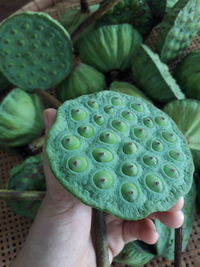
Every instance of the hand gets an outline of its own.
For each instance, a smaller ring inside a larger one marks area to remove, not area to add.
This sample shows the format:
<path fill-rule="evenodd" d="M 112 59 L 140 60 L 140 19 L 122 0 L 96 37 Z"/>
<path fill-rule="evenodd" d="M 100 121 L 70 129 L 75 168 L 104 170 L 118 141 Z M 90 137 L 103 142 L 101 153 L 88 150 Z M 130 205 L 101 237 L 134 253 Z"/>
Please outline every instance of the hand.
<path fill-rule="evenodd" d="M 41 267 L 96 267 L 96 262 L 95 253 L 91 237 L 91 223 L 92 209 L 82 203 L 65 190 L 58 182 L 53 175 L 48 165 L 46 157 L 44 152 L 44 168 L 47 186 L 47 194 L 43 201 L 36 218 L 32 226 L 27 239 L 22 250 L 17 258 L 10 267 L 30 267 L 34 266 Z M 152 219 L 158 219 L 166 225 L 173 228 L 177 228 L 182 225 L 184 218 L 181 208 L 183 207 L 183 197 L 181 197 L 177 203 L 167 212 L 156 212 L 144 219 L 136 221 L 126 221 L 117 218 L 111 215 L 107 215 L 106 221 L 107 225 L 107 233 L 109 248 L 109 259 L 111 263 L 114 256 L 118 254 L 126 243 L 137 239 L 153 245 L 159 237 Z M 54 121 L 57 110 L 49 109 L 45 111 L 46 134 Z"/>

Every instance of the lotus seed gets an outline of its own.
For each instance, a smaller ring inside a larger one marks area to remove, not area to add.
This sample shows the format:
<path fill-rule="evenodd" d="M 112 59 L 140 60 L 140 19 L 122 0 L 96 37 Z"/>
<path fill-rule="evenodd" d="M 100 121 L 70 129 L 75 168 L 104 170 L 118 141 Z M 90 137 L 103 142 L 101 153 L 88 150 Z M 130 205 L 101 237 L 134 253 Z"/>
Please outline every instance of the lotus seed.
<path fill-rule="evenodd" d="M 150 190 L 155 191 L 153 192 L 158 192 L 158 193 L 163 191 L 163 184 L 160 178 L 159 178 L 155 175 L 147 175 L 145 179 L 146 184 Z"/>
<path fill-rule="evenodd" d="M 137 151 L 137 146 L 132 142 L 126 142 L 123 146 L 123 152 L 126 154 L 135 154 Z"/>
<path fill-rule="evenodd" d="M 112 187 L 113 183 L 113 178 L 111 174 L 105 171 L 99 171 L 94 175 L 93 180 L 96 186 L 101 189 L 110 189 L 108 188 Z"/>
<path fill-rule="evenodd" d="M 162 152 L 164 148 L 163 144 L 158 140 L 154 140 L 152 143 L 152 149 L 158 152 Z"/>
<path fill-rule="evenodd" d="M 103 125 L 104 121 L 104 117 L 99 115 L 95 115 L 94 118 L 94 122 L 95 120 L 96 124 L 101 125 L 99 126 Z"/>
<path fill-rule="evenodd" d="M 146 129 L 140 128 L 134 128 L 133 131 L 134 134 L 137 138 L 142 139 L 146 138 L 147 134 L 148 133 L 144 130 Z"/>
<path fill-rule="evenodd" d="M 101 162 L 108 162 L 112 161 L 113 157 L 112 153 L 108 150 L 103 148 L 98 148 L 94 149 L 94 150 L 92 154 L 96 161 Z"/>
<path fill-rule="evenodd" d="M 111 102 L 113 105 L 122 105 L 122 100 L 118 97 L 112 97 Z"/>
<path fill-rule="evenodd" d="M 158 162 L 156 158 L 157 157 L 147 155 L 146 154 L 143 158 L 144 163 L 149 166 L 154 167 L 156 167 Z"/>
<path fill-rule="evenodd" d="M 114 112 L 114 108 L 111 106 L 106 106 L 105 108 L 104 106 L 104 111 L 108 114 L 112 114 Z"/>
<path fill-rule="evenodd" d="M 147 117 L 143 119 L 143 122 L 146 127 L 151 128 L 155 125 L 154 124 L 151 118 Z"/>
<path fill-rule="evenodd" d="M 62 139 L 62 144 L 65 149 L 70 150 L 78 149 L 80 146 L 80 142 L 78 138 L 74 136 L 67 136 Z"/>
<path fill-rule="evenodd" d="M 95 101 L 94 100 L 90 100 L 89 102 L 88 100 L 88 104 L 92 109 L 96 109 L 95 110 L 99 108 L 99 104 Z"/>
<path fill-rule="evenodd" d="M 155 121 L 159 126 L 163 127 L 168 125 L 168 123 L 166 119 L 167 118 L 161 117 L 163 116 L 159 116 L 155 118 Z"/>
<path fill-rule="evenodd" d="M 126 183 L 122 185 L 121 189 L 121 193 L 124 199 L 128 201 L 128 202 L 132 202 L 136 200 L 138 198 L 139 192 L 137 186 L 132 183 Z"/>
<path fill-rule="evenodd" d="M 24 46 L 26 42 L 24 41 L 26 40 L 18 40 L 18 44 L 21 46 Z"/>
<path fill-rule="evenodd" d="M 137 168 L 136 164 L 132 163 L 125 163 L 122 167 L 122 171 L 125 175 L 130 176 L 136 176 L 138 172 L 138 166 Z"/>
<path fill-rule="evenodd" d="M 174 133 L 170 132 L 163 132 L 162 135 L 164 139 L 165 140 L 170 143 L 175 143 L 177 141 L 177 137 Z"/>
<path fill-rule="evenodd" d="M 175 160 L 180 161 L 184 158 L 183 157 L 182 155 L 179 151 L 175 150 L 171 150 L 169 153 L 170 157 Z"/>
<path fill-rule="evenodd" d="M 116 135 L 113 133 L 109 131 L 108 131 L 101 133 L 100 138 L 101 141 L 105 143 L 112 144 L 113 144 L 117 143 L 118 139 Z"/>
<path fill-rule="evenodd" d="M 29 23 L 28 25 L 27 23 L 23 25 L 22 28 L 23 29 L 27 30 L 28 29 L 30 28 Z"/>
<path fill-rule="evenodd" d="M 82 136 L 86 138 L 89 138 L 93 136 L 94 135 L 94 131 L 92 127 L 90 126 L 82 126 L 78 128 L 78 133 Z"/>
<path fill-rule="evenodd" d="M 131 107 L 135 110 L 139 112 L 143 112 L 144 110 L 144 108 L 142 104 L 137 103 L 133 103 L 132 105 L 131 103 Z"/>
<path fill-rule="evenodd" d="M 116 130 L 120 132 L 126 132 L 127 130 L 127 124 L 126 126 L 125 122 L 117 120 L 113 120 L 115 121 L 112 121 L 112 125 L 114 128 Z"/>
<path fill-rule="evenodd" d="M 88 163 L 85 157 L 81 156 L 75 156 L 70 159 L 68 164 L 70 169 L 75 172 L 79 172 L 78 173 L 82 172 L 87 169 L 88 165 Z"/>
<path fill-rule="evenodd" d="M 167 164 L 166 164 L 163 169 L 166 175 L 171 178 L 178 178 L 179 174 L 178 176 L 178 172 L 174 167 Z"/>
<path fill-rule="evenodd" d="M 72 118 L 77 121 L 84 120 L 85 119 L 87 115 L 85 111 L 80 109 L 72 109 L 71 114 Z"/>
<path fill-rule="evenodd" d="M 123 111 L 122 114 L 123 118 L 129 121 L 131 121 L 136 120 L 136 119 L 135 115 L 131 112 L 127 110 Z"/>

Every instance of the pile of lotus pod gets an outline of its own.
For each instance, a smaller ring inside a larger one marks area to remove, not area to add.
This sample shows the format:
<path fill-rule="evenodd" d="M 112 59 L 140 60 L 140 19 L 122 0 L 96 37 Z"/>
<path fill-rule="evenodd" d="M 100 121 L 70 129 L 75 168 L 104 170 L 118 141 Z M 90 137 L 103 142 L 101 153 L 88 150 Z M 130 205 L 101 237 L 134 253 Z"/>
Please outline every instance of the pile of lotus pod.
<path fill-rule="evenodd" d="M 80 7 L 72 10 L 68 9 L 58 22 L 45 13 L 27 12 L 19 13 L 8 18 L 0 24 L 0 87 L 2 98 L 0 105 L 0 148 L 5 149 L 21 149 L 35 143 L 39 148 L 36 155 L 27 154 L 25 161 L 11 170 L 6 189 L 0 191 L 0 195 L 10 190 L 21 191 L 45 191 L 45 181 L 42 168 L 41 147 L 43 143 L 44 126 L 43 115 L 44 105 L 41 101 L 46 97 L 49 106 L 67 105 L 71 103 L 79 103 L 79 97 L 91 95 L 101 95 L 104 91 L 114 95 L 122 94 L 134 99 L 138 99 L 138 105 L 144 101 L 147 106 L 159 108 L 163 113 L 164 119 L 157 116 L 156 124 L 161 128 L 165 126 L 163 120 L 169 116 L 184 135 L 193 157 L 196 176 L 198 177 L 200 162 L 200 49 L 183 55 L 200 30 L 200 0 L 117 0 L 113 1 L 103 0 L 98 5 L 88 6 L 86 1 L 80 1 Z M 160 238 L 155 246 L 150 246 L 138 241 L 132 242 L 126 245 L 120 254 L 115 257 L 114 261 L 133 266 L 141 266 L 158 255 L 170 260 L 174 259 L 174 230 L 163 225 L 158 221 L 154 221 L 158 232 L 166 238 Z M 184 192 L 185 204 L 183 209 L 185 216 L 185 221 L 183 227 L 183 251 L 186 248 L 195 218 L 195 201 L 196 195 L 195 180 Z M 42 200 L 26 200 L 16 201 L 10 193 L 6 200 L 9 207 L 18 214 L 25 217 L 34 218 Z M 154 50 L 147 44 L 153 30 L 157 35 Z M 78 129 L 79 134 L 85 138 L 91 137 L 93 133 L 87 131 L 81 125 Z M 153 168 L 154 160 L 145 157 L 148 166 Z M 104 106 L 106 114 L 112 114 L 112 106 Z M 100 117 L 96 117 L 95 121 L 99 128 L 103 124 Z M 182 161 L 178 154 L 170 154 L 175 160 Z M 156 142 L 154 150 L 158 152 L 161 145 Z M 79 122 L 79 116 L 72 111 L 72 116 Z M 119 126 L 113 125 L 119 132 L 123 132 Z M 95 104 L 90 101 L 90 108 L 94 109 Z M 168 67 L 178 60 L 173 69 Z M 147 120 L 143 123 L 148 125 L 152 121 Z M 99 152 L 93 156 L 98 159 Z M 118 106 L 117 102 L 113 102 L 113 106 Z M 98 187 L 99 180 L 94 180 Z M 104 105 L 103 101 L 96 104 Z M 107 145 L 111 141 L 104 141 Z M 168 140 L 172 137 L 164 137 Z M 128 175 L 126 168 L 124 173 Z"/>

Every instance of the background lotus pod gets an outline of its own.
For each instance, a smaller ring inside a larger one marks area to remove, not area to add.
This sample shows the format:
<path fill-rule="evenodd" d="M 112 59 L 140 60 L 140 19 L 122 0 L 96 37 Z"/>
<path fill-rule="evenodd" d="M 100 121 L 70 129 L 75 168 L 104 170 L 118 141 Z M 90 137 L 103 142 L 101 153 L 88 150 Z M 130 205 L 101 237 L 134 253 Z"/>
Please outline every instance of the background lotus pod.
<path fill-rule="evenodd" d="M 164 107 L 163 111 L 167 113 L 175 122 L 186 138 L 189 146 L 193 155 L 194 162 L 195 162 L 195 167 L 200 168 L 200 115 L 199 117 L 200 111 L 200 101 L 196 100 L 188 99 L 184 99 L 186 100 L 174 101 L 170 103 L 169 103 Z"/>
<path fill-rule="evenodd" d="M 7 186 L 7 189 L 11 190 L 22 191 L 46 191 L 46 184 L 44 175 L 43 171 L 42 160 L 42 155 L 38 153 L 38 155 L 27 158 L 24 162 L 16 166 L 11 169 Z M 9 207 L 18 215 L 30 218 L 34 218 L 36 214 L 41 203 L 42 202 L 38 200 L 34 201 L 26 200 L 21 201 L 11 200 L 5 201 Z"/>
<path fill-rule="evenodd" d="M 144 99 L 134 97 L 112 91 L 106 91 L 82 96 L 73 100 L 66 101 L 58 110 L 56 121 L 49 132 L 46 143 L 46 152 L 50 166 L 55 176 L 64 187 L 83 202 L 88 205 L 112 214 L 120 218 L 131 220 L 137 220 L 145 217 L 152 212 L 168 210 L 182 195 L 187 193 L 191 187 L 194 168 L 191 154 L 184 137 L 173 121 L 163 112 Z M 180 154 L 183 160 L 177 161 L 169 154 L 172 150 Z"/>
<path fill-rule="evenodd" d="M 151 100 L 140 90 L 135 86 L 133 84 L 126 82 L 122 82 L 114 81 L 116 82 L 112 82 L 112 84 L 110 86 L 109 90 L 114 91 L 121 93 L 123 93 L 136 97 L 140 97 L 145 99 L 149 101 Z"/>
<path fill-rule="evenodd" d="M 169 71 L 168 66 L 161 62 L 158 55 L 152 51 L 150 48 L 145 45 L 141 45 L 135 53 L 134 52 L 132 63 L 132 77 L 135 82 L 152 100 L 157 101 L 164 103 L 168 102 L 174 99 L 181 99 L 185 98 L 184 95 L 174 79 L 171 75 Z"/>
<path fill-rule="evenodd" d="M 140 35 L 137 31 L 133 29 L 131 25 L 127 24 L 122 24 L 116 25 L 103 26 L 99 28 L 87 35 L 87 37 L 80 41 L 79 52 L 80 56 L 84 63 L 88 64 L 103 72 L 108 72 L 112 70 L 120 70 L 125 71 L 130 67 L 131 63 L 131 59 L 134 51 L 138 47 L 142 40 Z"/>
<path fill-rule="evenodd" d="M 199 99 L 200 101 L 200 72 L 199 74 L 200 66 L 200 50 L 198 50 L 188 54 L 176 67 L 174 72 L 174 76 L 180 86 L 186 95 L 187 96 L 195 99 Z"/>
<path fill-rule="evenodd" d="M 131 24 L 131 25 L 143 35 L 147 35 L 151 30 L 153 26 L 153 19 L 152 15 L 151 10 L 146 2 L 146 0 L 122 0 L 116 5 L 111 9 L 96 22 L 97 27 L 104 25 L 109 25 L 127 23 Z M 106 0 L 102 1 L 102 5 L 103 3 L 108 0 Z"/>
<path fill-rule="evenodd" d="M 162 61 L 164 62 L 168 62 L 172 60 L 182 53 L 190 44 L 196 35 L 199 30 L 200 10 L 199 11 L 200 5 L 200 0 L 179 0 L 168 12 L 165 16 L 162 22 L 159 27 L 159 33 L 157 38 L 156 47 Z"/>
<path fill-rule="evenodd" d="M 68 33 L 62 25 L 47 14 L 40 12 L 24 12 L 22 13 L 18 13 L 5 20 L 0 26 L 0 59 L 1 57 L 0 65 L 0 69 L 2 72 L 11 83 L 24 90 L 32 91 L 37 88 L 44 89 L 48 89 L 62 81 L 70 72 L 72 65 L 72 44 Z"/>
<path fill-rule="evenodd" d="M 183 210 L 184 214 L 184 223 L 182 227 L 183 228 L 182 235 L 182 251 L 185 251 L 186 247 L 188 243 L 194 222 L 196 213 L 196 208 L 195 204 L 196 196 L 196 188 L 194 182 L 188 194 L 185 195 L 184 200 L 184 206 L 182 210 Z M 158 220 L 155 220 L 156 229 L 159 234 L 159 238 L 156 244 L 155 244 L 158 255 L 162 256 L 168 260 L 172 260 L 174 259 L 174 255 L 175 233 L 175 229 L 170 228 L 163 224 Z"/>
<path fill-rule="evenodd" d="M 35 139 L 40 136 L 42 132 L 44 127 L 43 116 L 43 106 L 41 102 L 39 97 L 35 94 L 29 94 L 19 88 L 15 88 L 5 97 L 0 105 L 0 146 L 7 147 L 21 146 L 27 144 Z"/>
<path fill-rule="evenodd" d="M 6 89 L 8 87 L 9 83 L 8 81 L 0 71 L 0 91 Z"/>
<path fill-rule="evenodd" d="M 66 101 L 66 100 L 75 98 L 82 95 L 97 92 L 102 90 L 106 88 L 106 84 L 104 75 L 92 67 L 88 65 L 81 63 L 80 63 L 70 75 L 63 81 L 61 83 L 56 89 L 56 94 L 59 100 L 62 102 Z"/>
<path fill-rule="evenodd" d="M 130 242 L 124 246 L 123 250 L 114 258 L 114 262 L 118 262 L 123 264 L 127 264 L 129 266 L 140 266 L 145 264 L 155 257 L 153 256 L 156 256 L 150 252 L 149 249 L 148 245 L 140 241 L 133 241 L 135 242 Z"/>

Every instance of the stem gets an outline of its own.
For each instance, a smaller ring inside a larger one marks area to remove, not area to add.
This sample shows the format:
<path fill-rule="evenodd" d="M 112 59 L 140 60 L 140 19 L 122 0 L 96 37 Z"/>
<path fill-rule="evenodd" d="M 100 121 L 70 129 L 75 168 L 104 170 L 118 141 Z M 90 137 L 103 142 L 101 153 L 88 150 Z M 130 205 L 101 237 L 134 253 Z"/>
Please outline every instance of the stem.
<path fill-rule="evenodd" d="M 58 108 L 61 104 L 61 102 L 60 102 L 53 96 L 47 92 L 40 89 L 36 89 L 36 93 L 49 103 L 55 108 Z"/>
<path fill-rule="evenodd" d="M 5 200 L 42 200 L 44 197 L 46 193 L 47 192 L 41 191 L 21 191 L 11 190 L 3 189 L 1 190 L 0 191 L 0 199 Z"/>
<path fill-rule="evenodd" d="M 122 0 L 110 0 L 101 5 L 97 11 L 93 13 L 87 18 L 76 28 L 74 32 L 73 32 L 71 37 L 74 42 L 77 38 L 78 38 L 79 34 L 83 32 L 85 29 L 99 18 L 108 11 L 108 10 Z"/>
<path fill-rule="evenodd" d="M 109 267 L 109 261 L 108 246 L 106 229 L 105 216 L 104 212 L 97 210 L 93 208 L 93 221 L 94 239 L 95 246 L 97 263 L 97 267 Z"/>
<path fill-rule="evenodd" d="M 80 4 L 82 13 L 90 13 L 89 5 L 87 0 L 80 0 Z"/>
<path fill-rule="evenodd" d="M 174 267 L 180 267 L 181 265 L 181 261 L 182 245 L 182 227 L 181 227 L 177 229 L 175 229 L 175 243 L 174 258 Z"/>
<path fill-rule="evenodd" d="M 28 145 L 28 149 L 32 152 L 30 153 L 34 153 L 34 154 L 38 152 L 40 150 L 41 150 L 44 144 L 45 140 L 45 136 L 42 136 L 38 138 L 32 142 Z"/>

